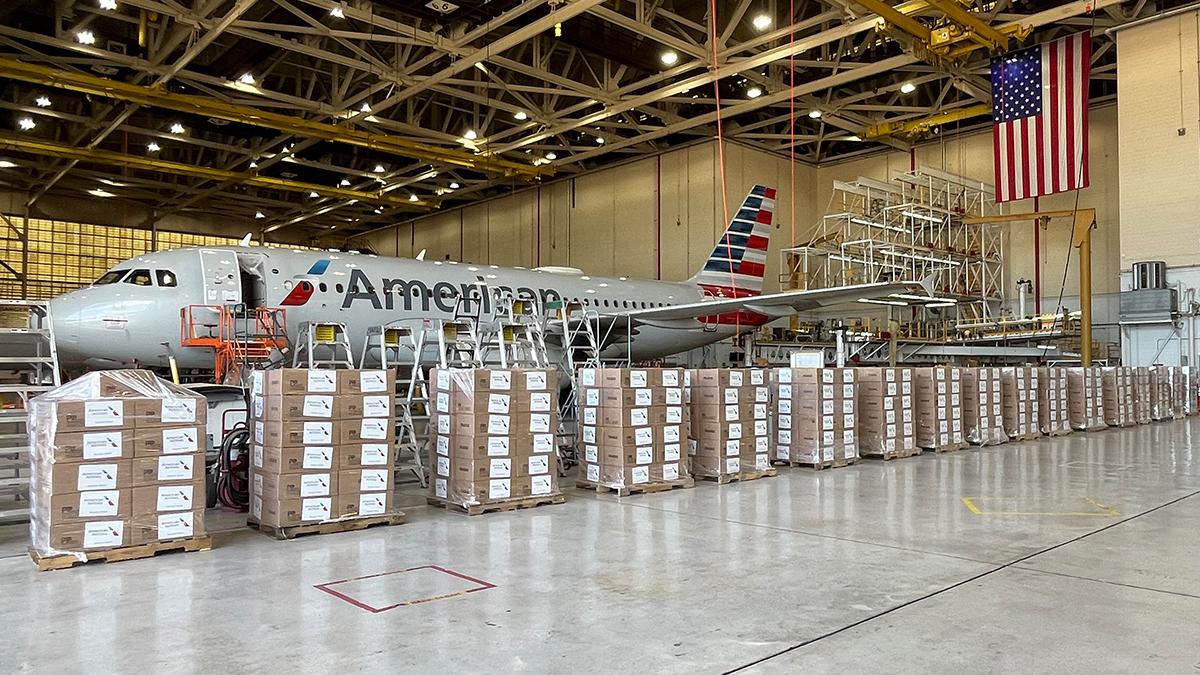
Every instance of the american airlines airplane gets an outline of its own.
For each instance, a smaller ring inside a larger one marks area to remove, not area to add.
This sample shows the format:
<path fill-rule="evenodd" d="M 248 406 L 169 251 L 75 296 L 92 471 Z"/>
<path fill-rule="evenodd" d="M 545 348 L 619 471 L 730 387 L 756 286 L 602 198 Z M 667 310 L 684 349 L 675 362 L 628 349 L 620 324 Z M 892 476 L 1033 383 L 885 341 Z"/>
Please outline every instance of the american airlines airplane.
<path fill-rule="evenodd" d="M 169 352 L 183 369 L 211 369 L 215 361 L 211 349 L 180 346 L 180 312 L 189 305 L 239 305 L 283 308 L 293 342 L 302 323 L 310 320 L 345 323 L 354 349 L 359 351 L 369 328 L 388 324 L 452 318 L 462 295 L 483 303 L 483 315 L 490 313 L 491 297 L 480 288 L 499 289 L 520 298 L 577 303 L 596 313 L 618 338 L 606 347 L 605 356 L 625 355 L 638 360 L 670 355 L 716 342 L 800 311 L 896 293 L 926 292 L 922 282 L 875 283 L 829 289 L 761 293 L 776 190 L 756 185 L 740 206 L 702 268 L 689 281 L 673 282 L 594 277 L 572 268 L 505 268 L 489 265 L 393 258 L 364 254 L 306 251 L 246 246 L 180 249 L 146 254 L 118 264 L 90 286 L 57 297 L 50 303 L 60 361 L 66 368 L 167 367 Z"/>

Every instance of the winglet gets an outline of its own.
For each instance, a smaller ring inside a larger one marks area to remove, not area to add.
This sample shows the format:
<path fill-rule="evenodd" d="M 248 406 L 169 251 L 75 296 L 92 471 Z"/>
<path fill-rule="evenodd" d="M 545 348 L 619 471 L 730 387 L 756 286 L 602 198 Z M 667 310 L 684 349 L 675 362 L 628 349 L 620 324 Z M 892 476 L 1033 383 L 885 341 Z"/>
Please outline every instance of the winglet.
<path fill-rule="evenodd" d="M 421 249 L 415 257 L 416 260 L 420 260 L 423 261 L 426 253 L 426 249 Z"/>
<path fill-rule="evenodd" d="M 246 247 L 250 246 L 252 239 L 252 233 L 247 233 L 244 238 L 240 241 L 239 246 Z"/>
<path fill-rule="evenodd" d="M 929 297 L 935 297 L 934 284 L 937 274 L 936 272 L 928 275 L 918 282 L 921 287 Z"/>

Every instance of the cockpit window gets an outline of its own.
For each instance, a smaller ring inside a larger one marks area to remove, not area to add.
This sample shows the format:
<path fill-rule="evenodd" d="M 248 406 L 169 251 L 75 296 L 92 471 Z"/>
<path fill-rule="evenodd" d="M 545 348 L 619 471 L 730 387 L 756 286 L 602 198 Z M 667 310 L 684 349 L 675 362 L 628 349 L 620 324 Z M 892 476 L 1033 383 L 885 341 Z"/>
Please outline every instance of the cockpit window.
<path fill-rule="evenodd" d="M 126 283 L 141 286 L 152 286 L 152 281 L 150 271 L 147 269 L 137 269 L 130 273 L 130 275 L 123 281 Z"/>
<path fill-rule="evenodd" d="M 128 272 L 128 270 L 112 270 L 107 272 L 95 281 L 93 285 L 106 285 L 119 282 Z"/>
<path fill-rule="evenodd" d="M 173 272 L 166 270 L 156 270 L 157 284 L 160 287 L 177 287 L 177 282 L 176 277 Z"/>

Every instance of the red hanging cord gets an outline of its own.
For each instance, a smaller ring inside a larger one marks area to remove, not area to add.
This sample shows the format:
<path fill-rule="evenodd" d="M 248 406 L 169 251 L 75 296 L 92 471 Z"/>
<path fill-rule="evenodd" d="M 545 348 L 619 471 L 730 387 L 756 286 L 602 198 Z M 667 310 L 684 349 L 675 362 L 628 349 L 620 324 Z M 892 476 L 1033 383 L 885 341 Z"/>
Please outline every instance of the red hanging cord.
<path fill-rule="evenodd" d="M 731 245 L 731 238 L 728 233 L 729 215 L 726 182 L 726 170 L 720 94 L 719 90 L 720 70 L 718 58 L 717 19 L 717 0 L 710 0 L 710 38 L 712 61 L 711 67 L 714 73 L 713 86 L 716 105 L 716 117 L 718 160 L 718 171 L 720 180 L 723 221 L 728 226 L 724 236 L 726 245 L 732 295 L 734 299 L 738 297 Z M 735 310 L 735 331 L 740 334 L 740 311 Z"/>

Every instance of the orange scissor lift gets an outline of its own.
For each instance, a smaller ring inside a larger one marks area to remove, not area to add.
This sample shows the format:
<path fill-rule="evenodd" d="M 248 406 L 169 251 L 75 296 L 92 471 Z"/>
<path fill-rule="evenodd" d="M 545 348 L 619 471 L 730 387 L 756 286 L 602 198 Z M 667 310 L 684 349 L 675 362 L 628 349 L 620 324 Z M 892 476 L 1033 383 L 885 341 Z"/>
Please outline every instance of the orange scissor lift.
<path fill-rule="evenodd" d="M 239 384 L 244 371 L 264 363 L 275 350 L 286 350 L 288 343 L 285 308 L 263 307 L 246 308 L 236 305 L 189 305 L 181 309 L 180 342 L 182 347 L 211 348 L 214 352 L 214 382 L 222 384 Z"/>

